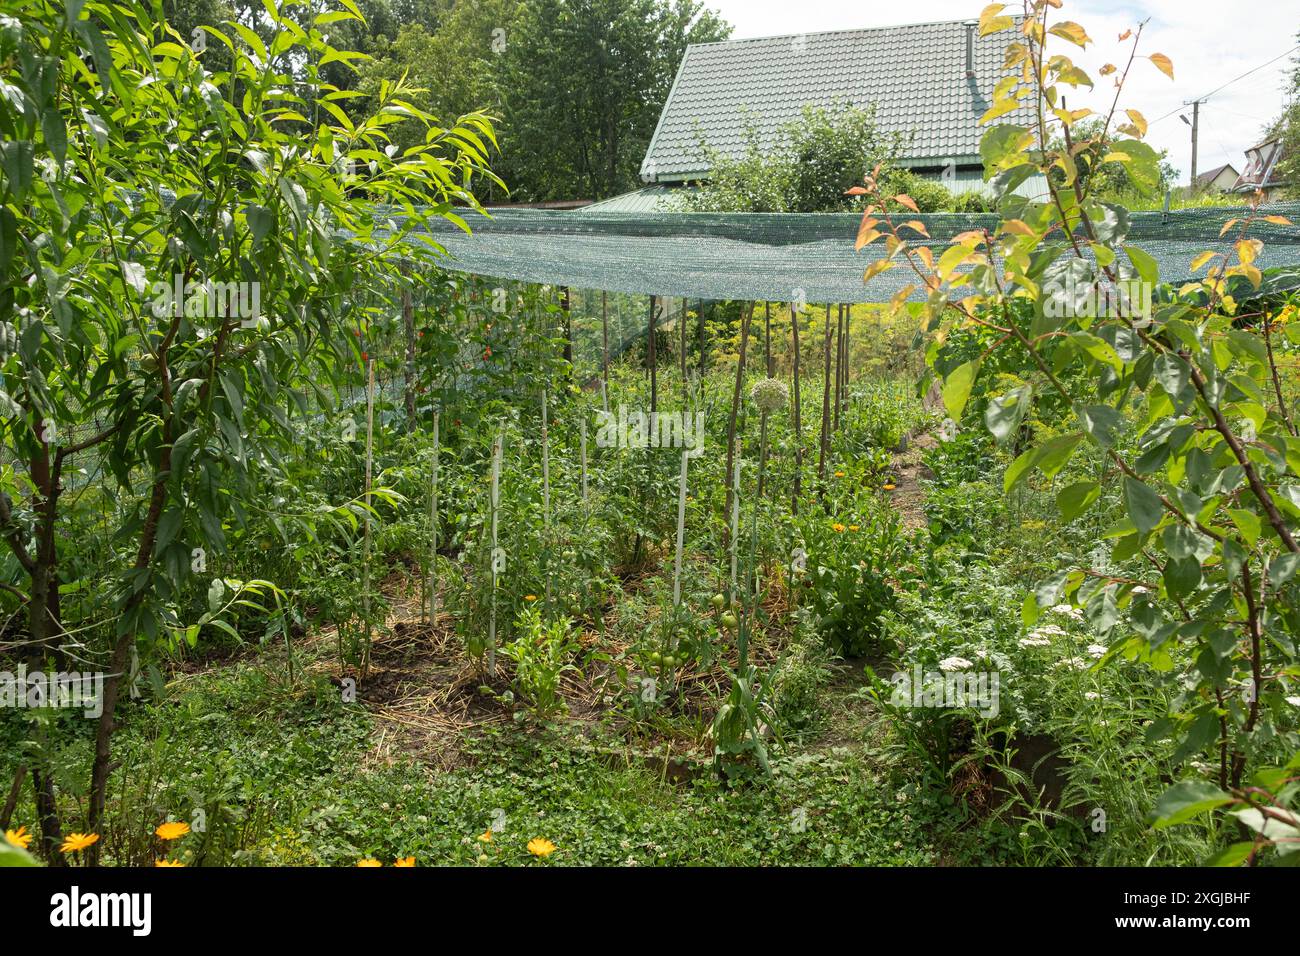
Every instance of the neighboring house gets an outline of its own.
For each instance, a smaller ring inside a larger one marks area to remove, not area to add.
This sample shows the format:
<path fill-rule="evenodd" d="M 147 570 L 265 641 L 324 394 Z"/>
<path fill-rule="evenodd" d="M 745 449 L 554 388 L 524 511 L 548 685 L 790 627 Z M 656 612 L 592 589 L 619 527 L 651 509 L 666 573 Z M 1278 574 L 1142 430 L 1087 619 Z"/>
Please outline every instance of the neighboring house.
<path fill-rule="evenodd" d="M 1198 174 L 1193 185 L 1193 192 L 1200 193 L 1214 192 L 1221 193 L 1230 191 L 1238 182 L 1240 175 L 1236 169 L 1230 164 L 1225 164 L 1214 169 Z"/>
<path fill-rule="evenodd" d="M 1247 159 L 1246 169 L 1238 178 L 1231 191 L 1235 193 L 1252 193 L 1258 190 L 1263 192 L 1265 202 L 1280 199 L 1282 191 L 1291 184 L 1281 181 L 1276 174 L 1277 167 L 1283 155 L 1281 139 L 1275 137 L 1249 148 L 1245 151 Z"/>
<path fill-rule="evenodd" d="M 700 148 L 701 139 L 723 155 L 742 157 L 750 126 L 761 136 L 770 136 L 801 117 L 804 107 L 875 106 L 877 127 L 884 133 L 900 133 L 905 141 L 898 162 L 925 177 L 941 181 L 955 194 L 985 188 L 978 145 L 984 130 L 978 122 L 990 104 L 988 97 L 1002 75 L 1006 36 L 979 37 L 976 20 L 918 24 L 689 45 L 641 167 L 641 177 L 651 187 L 588 207 L 593 211 L 642 211 L 651 200 L 658 209 L 682 185 L 709 179 L 708 161 Z M 1034 117 L 1028 103 L 998 121 L 1032 126 Z M 1041 182 L 1026 184 L 1030 192 L 1044 189 Z"/>

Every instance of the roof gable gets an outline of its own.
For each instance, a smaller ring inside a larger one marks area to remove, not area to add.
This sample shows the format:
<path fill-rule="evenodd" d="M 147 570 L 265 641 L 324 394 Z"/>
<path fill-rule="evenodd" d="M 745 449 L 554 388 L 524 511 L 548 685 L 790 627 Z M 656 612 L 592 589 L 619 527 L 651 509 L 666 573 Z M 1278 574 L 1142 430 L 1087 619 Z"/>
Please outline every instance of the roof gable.
<path fill-rule="evenodd" d="M 827 108 L 846 103 L 861 107 L 875 104 L 880 129 L 911 136 L 900 157 L 911 165 L 942 165 L 949 160 L 976 162 L 982 129 L 977 121 L 990 105 L 988 95 L 1001 76 L 1006 37 L 973 38 L 974 77 L 966 76 L 966 21 L 944 22 L 697 44 L 688 47 L 641 168 L 642 178 L 652 182 L 704 177 L 708 165 L 699 148 L 701 136 L 713 148 L 733 158 L 743 154 L 748 125 L 767 137 L 799 117 L 805 105 Z M 1028 124 L 1033 117 L 1027 105 L 1004 117 L 1001 122 Z"/>

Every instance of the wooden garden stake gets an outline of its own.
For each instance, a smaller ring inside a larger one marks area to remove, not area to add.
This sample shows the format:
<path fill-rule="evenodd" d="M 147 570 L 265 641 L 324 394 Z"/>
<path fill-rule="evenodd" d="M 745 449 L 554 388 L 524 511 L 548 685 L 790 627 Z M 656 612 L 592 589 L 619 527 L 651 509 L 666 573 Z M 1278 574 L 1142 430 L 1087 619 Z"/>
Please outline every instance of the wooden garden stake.
<path fill-rule="evenodd" d="M 679 606 L 681 602 L 681 578 L 684 544 L 684 530 L 687 488 L 689 452 L 683 451 L 682 455 L 679 485 L 676 544 L 674 571 L 673 600 L 674 606 Z"/>
<path fill-rule="evenodd" d="M 585 415 L 581 418 L 580 439 L 581 475 L 581 493 L 584 506 L 588 503 L 588 480 L 587 457 L 587 421 Z"/>
<path fill-rule="evenodd" d="M 489 679 L 495 677 L 497 576 L 499 572 L 498 553 L 499 486 L 502 460 L 502 435 L 498 431 L 493 447 L 490 477 L 490 518 L 491 550 L 490 556 L 491 574 L 491 586 L 487 666 Z"/>
<path fill-rule="evenodd" d="M 841 423 L 841 412 L 843 401 L 843 343 L 844 307 L 841 303 L 837 308 L 835 355 L 835 387 L 833 424 L 835 431 L 839 431 Z"/>
<path fill-rule="evenodd" d="M 748 336 L 753 309 L 753 303 L 749 303 L 742 315 L 739 347 L 734 387 L 727 432 L 727 455 L 724 479 L 732 473 L 732 465 L 735 453 L 738 414 L 742 397 Z M 730 513 L 733 499 L 732 489 L 728 486 L 724 513 Z"/>
<path fill-rule="evenodd" d="M 547 392 L 545 388 L 542 390 L 541 417 L 543 495 L 543 531 L 544 547 L 549 549 L 550 541 L 549 529 L 550 525 L 550 495 L 549 472 L 549 435 L 547 409 Z M 549 607 L 551 597 L 551 575 L 547 574 L 546 586 L 547 603 Z"/>
<path fill-rule="evenodd" d="M 795 469 L 791 503 L 792 515 L 798 515 L 798 504 L 801 492 L 801 480 L 803 455 L 801 421 L 800 352 L 798 306 L 792 302 L 791 308 L 793 347 L 793 403 L 792 407 L 795 457 Z"/>
<path fill-rule="evenodd" d="M 824 500 L 825 465 L 829 440 L 831 378 L 832 363 L 831 354 L 832 333 L 831 326 L 831 306 L 827 303 L 823 358 L 824 360 L 824 381 L 822 405 L 818 468 L 819 496 Z"/>
<path fill-rule="evenodd" d="M 657 378 L 656 307 L 656 296 L 650 295 L 650 303 L 647 346 L 647 362 L 649 369 L 651 392 L 650 396 L 651 428 L 655 429 L 655 417 L 657 410 Z"/>
<path fill-rule="evenodd" d="M 730 579 L 731 585 L 730 596 L 735 597 L 738 593 L 738 544 L 739 500 L 741 461 L 737 455 L 731 470 L 732 478 L 729 497 L 730 501 Z"/>
<path fill-rule="evenodd" d="M 436 619 L 437 585 L 438 510 L 438 492 L 440 445 L 440 413 L 435 409 L 433 420 L 433 458 L 431 472 L 430 498 L 430 570 L 428 578 L 429 598 L 429 623 L 433 624 Z"/>
<path fill-rule="evenodd" d="M 608 298 L 608 291 L 602 291 L 602 397 L 603 409 L 607 412 L 609 407 L 607 398 L 608 384 L 609 360 Z"/>
<path fill-rule="evenodd" d="M 367 674 L 370 655 L 370 646 L 372 639 L 372 627 L 370 613 L 370 566 L 371 544 L 371 495 L 373 471 L 373 453 L 374 389 L 375 384 L 374 367 L 374 360 L 367 358 L 367 422 L 365 484 L 364 490 L 365 510 L 363 530 L 363 611 L 366 621 L 366 635 L 360 670 L 363 677 Z"/>

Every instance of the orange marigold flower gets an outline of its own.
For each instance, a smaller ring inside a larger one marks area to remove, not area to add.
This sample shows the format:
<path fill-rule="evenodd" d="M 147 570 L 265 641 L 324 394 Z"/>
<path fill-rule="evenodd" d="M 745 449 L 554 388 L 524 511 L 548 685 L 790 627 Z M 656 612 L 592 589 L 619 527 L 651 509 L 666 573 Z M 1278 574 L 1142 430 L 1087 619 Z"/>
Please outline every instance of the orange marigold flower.
<path fill-rule="evenodd" d="M 843 533 L 846 529 L 846 525 L 837 522 L 832 525 L 833 530 L 838 533 Z"/>
<path fill-rule="evenodd" d="M 155 832 L 157 836 L 166 841 L 177 839 L 189 833 L 191 828 L 186 822 L 167 822 L 156 828 Z"/>
<path fill-rule="evenodd" d="M 481 842 L 490 843 L 493 841 L 493 835 L 492 831 L 489 827 L 485 832 L 479 835 L 477 839 Z"/>
<path fill-rule="evenodd" d="M 99 834 L 86 834 L 74 832 L 68 835 L 60 848 L 61 852 L 65 854 L 82 850 L 90 846 L 99 840 Z"/>
<path fill-rule="evenodd" d="M 555 844 L 544 838 L 532 838 L 527 845 L 528 852 L 535 856 L 545 858 L 552 854 L 556 849 Z"/>
<path fill-rule="evenodd" d="M 164 867 L 183 867 L 187 865 L 184 862 L 176 860 L 164 859 L 156 859 L 154 865 L 154 866 L 159 868 Z"/>
<path fill-rule="evenodd" d="M 5 840 L 11 845 L 23 849 L 27 849 L 33 836 L 27 832 L 26 826 L 21 826 L 16 830 L 6 829 L 5 834 Z"/>
<path fill-rule="evenodd" d="M 382 867 L 383 864 L 378 860 L 371 858 L 365 858 L 358 861 L 356 865 L 358 867 Z"/>
<path fill-rule="evenodd" d="M 414 856 L 405 857 L 396 859 L 393 865 L 396 867 L 415 867 L 416 861 Z"/>

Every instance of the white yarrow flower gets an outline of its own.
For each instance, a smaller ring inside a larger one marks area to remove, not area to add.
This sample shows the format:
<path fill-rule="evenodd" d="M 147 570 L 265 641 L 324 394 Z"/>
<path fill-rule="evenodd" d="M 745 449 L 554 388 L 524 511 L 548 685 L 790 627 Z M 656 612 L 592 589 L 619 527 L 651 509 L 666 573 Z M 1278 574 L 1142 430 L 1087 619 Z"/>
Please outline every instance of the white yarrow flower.
<path fill-rule="evenodd" d="M 972 662 L 964 658 L 957 656 L 953 656 L 940 661 L 938 665 L 941 671 L 948 672 L 952 672 L 969 669 L 975 667 Z"/>

